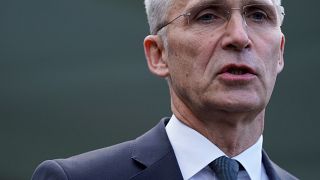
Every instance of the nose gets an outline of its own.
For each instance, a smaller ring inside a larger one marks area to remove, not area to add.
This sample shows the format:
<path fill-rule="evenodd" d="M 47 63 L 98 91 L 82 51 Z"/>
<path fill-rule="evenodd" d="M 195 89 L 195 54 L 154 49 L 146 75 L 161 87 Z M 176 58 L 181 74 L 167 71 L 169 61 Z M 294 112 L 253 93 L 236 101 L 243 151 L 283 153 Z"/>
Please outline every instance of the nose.
<path fill-rule="evenodd" d="M 227 50 L 228 49 L 240 51 L 247 48 L 250 48 L 251 44 L 251 42 L 248 36 L 248 28 L 245 21 L 242 16 L 241 13 L 237 13 L 233 12 L 230 16 L 228 23 L 226 24 L 225 31 L 224 35 L 221 42 L 222 44 L 222 48 Z"/>

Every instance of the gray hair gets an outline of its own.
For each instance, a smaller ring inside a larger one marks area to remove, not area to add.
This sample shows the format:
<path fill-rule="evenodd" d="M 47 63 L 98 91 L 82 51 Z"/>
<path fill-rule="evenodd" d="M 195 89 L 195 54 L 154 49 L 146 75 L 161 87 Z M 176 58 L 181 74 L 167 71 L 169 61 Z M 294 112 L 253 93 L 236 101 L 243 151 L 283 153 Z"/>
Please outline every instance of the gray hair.
<path fill-rule="evenodd" d="M 157 29 L 158 25 L 166 21 L 168 11 L 173 1 L 171 0 L 144 0 L 146 11 L 151 34 L 156 34 Z"/>
<path fill-rule="evenodd" d="M 150 29 L 150 33 L 152 34 L 156 34 L 157 28 L 160 24 L 166 21 L 168 11 L 173 2 L 173 0 L 144 0 L 145 7 L 146 9 L 147 17 Z M 281 0 L 273 0 L 276 5 L 281 5 Z"/>
<path fill-rule="evenodd" d="M 275 5 L 281 5 L 281 0 L 274 0 Z"/>

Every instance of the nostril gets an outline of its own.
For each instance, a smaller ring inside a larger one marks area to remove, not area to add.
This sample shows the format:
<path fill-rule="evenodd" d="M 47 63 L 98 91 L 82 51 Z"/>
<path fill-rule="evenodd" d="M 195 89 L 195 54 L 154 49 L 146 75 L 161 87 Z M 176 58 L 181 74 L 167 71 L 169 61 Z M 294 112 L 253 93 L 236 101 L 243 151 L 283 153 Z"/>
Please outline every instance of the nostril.
<path fill-rule="evenodd" d="M 248 49 L 250 46 L 248 42 L 247 45 L 243 46 L 241 46 L 234 44 L 229 44 L 223 49 L 230 50 L 235 50 L 240 51 L 238 50 Z"/>
<path fill-rule="evenodd" d="M 236 50 L 237 50 L 237 47 L 236 46 L 232 44 L 228 44 L 227 47 L 227 49 Z"/>
<path fill-rule="evenodd" d="M 223 49 L 228 50 L 235 50 L 239 51 L 250 48 L 251 44 L 249 39 L 245 38 L 241 39 L 241 38 L 230 37 L 226 37 L 226 38 L 222 44 L 223 48 Z"/>

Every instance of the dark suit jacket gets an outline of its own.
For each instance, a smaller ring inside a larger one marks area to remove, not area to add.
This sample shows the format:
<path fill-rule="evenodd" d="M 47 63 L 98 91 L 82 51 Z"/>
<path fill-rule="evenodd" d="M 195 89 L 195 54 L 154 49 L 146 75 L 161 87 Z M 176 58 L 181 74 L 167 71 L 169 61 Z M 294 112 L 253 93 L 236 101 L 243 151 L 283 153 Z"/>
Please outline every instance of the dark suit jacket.
<path fill-rule="evenodd" d="M 183 180 L 182 176 L 172 147 L 170 143 L 165 130 L 165 126 L 168 122 L 170 118 L 165 118 L 160 121 L 160 123 L 143 135 L 134 140 L 126 142 L 106 148 L 100 149 L 82 154 L 65 159 L 49 160 L 44 162 L 38 166 L 33 175 L 32 180 Z M 295 178 L 272 162 L 268 157 L 264 151 L 262 160 L 268 176 L 270 180 L 294 180 Z"/>

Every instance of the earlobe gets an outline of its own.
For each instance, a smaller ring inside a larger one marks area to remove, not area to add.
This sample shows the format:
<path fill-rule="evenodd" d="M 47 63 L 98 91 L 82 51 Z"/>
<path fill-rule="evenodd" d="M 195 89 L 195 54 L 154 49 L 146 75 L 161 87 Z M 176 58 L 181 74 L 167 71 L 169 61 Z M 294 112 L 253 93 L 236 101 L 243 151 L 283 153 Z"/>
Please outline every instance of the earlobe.
<path fill-rule="evenodd" d="M 163 52 L 164 50 L 162 42 L 159 36 L 157 35 L 150 35 L 146 37 L 144 41 L 144 49 L 147 62 L 149 69 L 152 73 L 158 76 L 163 77 L 167 77 L 169 73 L 168 68 L 168 66 L 164 56 L 165 53 Z"/>
<path fill-rule="evenodd" d="M 285 37 L 282 33 L 281 37 L 280 48 L 280 50 L 278 62 L 278 72 L 279 74 L 282 70 L 284 66 L 284 55 L 285 41 Z"/>

